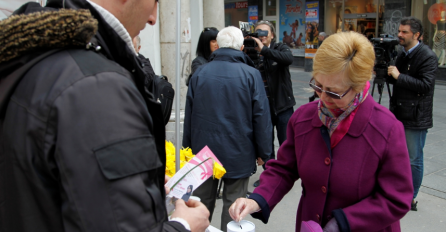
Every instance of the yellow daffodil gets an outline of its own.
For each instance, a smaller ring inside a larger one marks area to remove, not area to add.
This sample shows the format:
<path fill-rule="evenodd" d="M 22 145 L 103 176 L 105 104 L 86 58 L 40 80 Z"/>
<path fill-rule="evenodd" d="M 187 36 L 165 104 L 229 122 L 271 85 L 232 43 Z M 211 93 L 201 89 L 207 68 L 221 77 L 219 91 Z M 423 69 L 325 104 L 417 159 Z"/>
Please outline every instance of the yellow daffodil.
<path fill-rule="evenodd" d="M 172 177 L 176 172 L 176 165 L 175 147 L 172 142 L 168 141 L 165 142 L 166 158 L 166 167 L 165 174 L 170 177 Z M 187 147 L 188 148 L 182 148 L 180 151 L 180 168 L 183 168 L 184 165 L 191 160 L 194 156 L 191 149 Z M 226 173 L 226 171 L 223 166 L 216 162 L 214 162 L 213 173 L 213 177 L 219 179 Z"/>
<path fill-rule="evenodd" d="M 182 148 L 180 151 L 180 155 L 182 160 L 183 160 L 182 157 L 184 157 L 187 162 L 193 158 L 194 156 L 194 154 L 192 154 L 192 150 L 188 147 L 186 148 Z"/>
<path fill-rule="evenodd" d="M 171 177 L 176 173 L 176 165 L 175 147 L 172 142 L 168 141 L 165 141 L 166 159 L 166 167 L 165 174 Z M 182 148 L 180 151 L 180 168 L 182 168 L 188 161 L 194 157 L 190 148 Z"/>
<path fill-rule="evenodd" d="M 225 168 L 218 163 L 216 162 L 214 162 L 213 173 L 213 177 L 217 179 L 220 179 L 226 172 Z"/>

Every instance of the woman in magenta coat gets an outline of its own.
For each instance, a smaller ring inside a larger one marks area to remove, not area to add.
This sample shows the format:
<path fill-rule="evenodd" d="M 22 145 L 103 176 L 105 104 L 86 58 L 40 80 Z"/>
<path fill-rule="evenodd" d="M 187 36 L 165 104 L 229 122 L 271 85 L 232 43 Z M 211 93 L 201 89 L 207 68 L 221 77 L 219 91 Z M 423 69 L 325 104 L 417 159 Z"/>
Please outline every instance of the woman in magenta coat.
<path fill-rule="evenodd" d="M 301 179 L 303 190 L 296 216 L 296 231 L 300 231 L 302 221 L 315 221 L 326 231 L 400 231 L 399 220 L 409 211 L 413 193 L 410 165 L 403 126 L 389 110 L 375 102 L 368 92 L 375 59 L 373 47 L 364 36 L 355 32 L 344 32 L 335 34 L 327 38 L 318 50 L 313 61 L 313 77 L 309 84 L 317 93 L 321 100 L 306 104 L 297 109 L 288 123 L 287 138 L 278 151 L 277 160 L 272 160 L 267 163 L 267 169 L 260 175 L 260 184 L 248 199 L 239 198 L 229 209 L 231 217 L 237 221 L 249 214 L 267 223 L 270 213 L 283 197 L 293 186 L 296 180 Z"/>

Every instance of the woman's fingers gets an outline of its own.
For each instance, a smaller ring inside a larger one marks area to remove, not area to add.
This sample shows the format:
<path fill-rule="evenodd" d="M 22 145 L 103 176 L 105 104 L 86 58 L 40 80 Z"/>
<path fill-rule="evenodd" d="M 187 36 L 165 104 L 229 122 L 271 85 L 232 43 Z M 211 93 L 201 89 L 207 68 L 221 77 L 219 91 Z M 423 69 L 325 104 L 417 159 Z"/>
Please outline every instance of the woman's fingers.
<path fill-rule="evenodd" d="M 237 222 L 241 221 L 244 217 L 259 210 L 260 208 L 256 202 L 254 200 L 245 198 L 238 198 L 231 206 L 229 209 L 229 213 L 232 219 Z"/>

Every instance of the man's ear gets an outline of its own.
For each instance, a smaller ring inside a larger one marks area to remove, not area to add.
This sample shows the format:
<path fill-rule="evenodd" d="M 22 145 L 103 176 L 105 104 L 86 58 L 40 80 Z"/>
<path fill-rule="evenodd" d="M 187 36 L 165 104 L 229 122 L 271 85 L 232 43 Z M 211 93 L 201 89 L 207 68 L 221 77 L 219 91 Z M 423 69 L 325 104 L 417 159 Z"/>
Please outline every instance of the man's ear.
<path fill-rule="evenodd" d="M 244 49 L 244 45 L 242 45 L 240 50 L 243 51 Z"/>
<path fill-rule="evenodd" d="M 414 35 L 417 40 L 419 40 L 419 39 L 421 35 L 421 33 L 419 32 L 415 33 Z"/>

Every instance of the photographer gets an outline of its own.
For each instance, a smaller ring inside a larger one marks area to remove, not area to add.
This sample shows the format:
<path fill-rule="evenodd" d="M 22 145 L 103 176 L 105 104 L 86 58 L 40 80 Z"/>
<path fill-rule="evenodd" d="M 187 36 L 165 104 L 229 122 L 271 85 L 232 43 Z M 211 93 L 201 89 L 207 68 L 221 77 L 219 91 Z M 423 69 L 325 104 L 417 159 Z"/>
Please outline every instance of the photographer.
<path fill-rule="evenodd" d="M 290 78 L 289 66 L 293 61 L 292 53 L 287 45 L 280 43 L 275 43 L 276 36 L 274 27 L 270 22 L 261 20 L 255 26 L 255 31 L 261 30 L 264 31 L 268 31 L 268 36 L 259 36 L 259 38 L 251 37 L 257 44 L 256 50 L 260 53 L 258 68 L 260 70 L 265 85 L 265 89 L 269 100 L 273 130 L 272 150 L 271 159 L 275 158 L 274 145 L 274 126 L 276 127 L 279 143 L 282 144 L 286 139 L 286 130 L 287 124 L 294 111 L 293 112 L 293 107 L 296 103 L 293 95 L 291 79 Z M 258 165 L 264 165 L 265 160 L 258 159 Z M 253 186 L 257 187 L 260 181 L 256 181 Z"/>
<path fill-rule="evenodd" d="M 427 129 L 432 128 L 433 124 L 432 112 L 433 110 L 433 99 L 435 83 L 435 75 L 437 68 L 437 58 L 434 52 L 426 45 L 419 40 L 423 32 L 421 21 L 413 17 L 404 17 L 400 23 L 398 36 L 399 44 L 404 48 L 399 53 L 396 60 L 395 66 L 389 66 L 387 72 L 394 78 L 389 78 L 389 82 L 393 84 L 393 95 L 390 101 L 390 109 L 397 119 L 403 123 L 405 130 L 405 136 L 410 158 L 414 190 L 413 201 L 410 209 L 417 212 L 417 203 L 415 200 L 422 182 L 423 172 L 423 150 L 426 138 Z"/>

